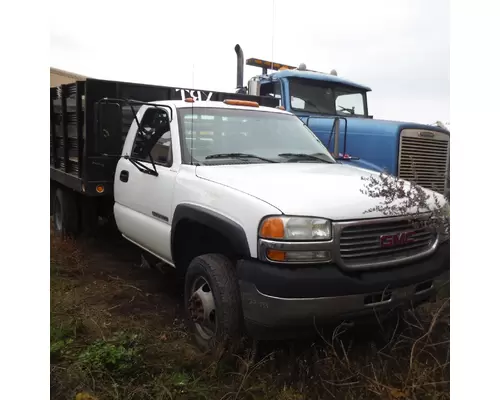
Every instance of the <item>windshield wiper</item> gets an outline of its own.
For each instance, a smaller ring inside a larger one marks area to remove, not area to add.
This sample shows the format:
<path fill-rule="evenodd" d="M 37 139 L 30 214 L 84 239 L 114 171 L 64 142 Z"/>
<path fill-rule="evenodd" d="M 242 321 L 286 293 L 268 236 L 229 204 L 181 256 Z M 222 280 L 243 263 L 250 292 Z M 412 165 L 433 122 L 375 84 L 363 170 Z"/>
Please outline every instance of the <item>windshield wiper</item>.
<path fill-rule="evenodd" d="M 340 105 L 337 106 L 341 109 L 341 111 L 349 113 L 350 115 L 354 115 L 354 107 L 352 108 L 347 108 Z"/>
<path fill-rule="evenodd" d="M 318 106 L 313 102 L 307 99 L 308 100 L 304 100 L 305 104 L 311 105 L 311 106 L 315 108 L 318 113 L 322 113 Z"/>
<path fill-rule="evenodd" d="M 241 153 L 222 153 L 218 154 L 214 154 L 206 156 L 205 159 L 213 159 L 234 158 L 252 158 L 257 159 L 271 163 L 275 163 L 279 162 L 266 158 L 258 156 L 253 154 Z"/>
<path fill-rule="evenodd" d="M 315 155 L 302 153 L 282 153 L 278 155 L 281 157 L 285 157 L 296 158 L 314 160 L 320 161 L 326 163 L 335 163 L 332 161 L 330 161 Z"/>

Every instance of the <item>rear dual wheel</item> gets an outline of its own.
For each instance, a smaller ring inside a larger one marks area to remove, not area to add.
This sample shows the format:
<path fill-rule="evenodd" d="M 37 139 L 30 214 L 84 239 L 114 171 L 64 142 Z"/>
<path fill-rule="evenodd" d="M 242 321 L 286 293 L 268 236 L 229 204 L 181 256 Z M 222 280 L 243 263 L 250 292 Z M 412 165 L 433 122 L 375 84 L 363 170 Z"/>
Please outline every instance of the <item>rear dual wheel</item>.
<path fill-rule="evenodd" d="M 57 187 L 54 194 L 52 212 L 53 210 L 53 225 L 55 233 L 61 236 L 76 236 L 80 231 L 80 218 L 79 207 L 76 195 L 71 191 Z"/>
<path fill-rule="evenodd" d="M 53 219 L 53 226 L 55 233 L 61 236 L 69 236 L 76 237 L 83 233 L 88 234 L 92 234 L 96 229 L 98 225 L 98 211 L 95 199 L 82 196 L 72 190 L 60 187 L 61 188 L 51 189 L 51 215 Z"/>

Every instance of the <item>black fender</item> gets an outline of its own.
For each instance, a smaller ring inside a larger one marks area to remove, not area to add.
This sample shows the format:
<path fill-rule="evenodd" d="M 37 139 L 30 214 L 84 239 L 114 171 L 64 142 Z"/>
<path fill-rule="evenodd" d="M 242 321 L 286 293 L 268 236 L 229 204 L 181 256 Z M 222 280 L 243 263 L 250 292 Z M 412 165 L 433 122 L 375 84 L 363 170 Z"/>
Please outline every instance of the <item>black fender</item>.
<path fill-rule="evenodd" d="M 211 210 L 196 205 L 188 204 L 180 204 L 175 209 L 172 222 L 171 247 L 173 249 L 176 228 L 178 223 L 186 219 L 198 223 L 202 224 L 216 231 L 228 239 L 233 249 L 237 255 L 243 258 L 250 258 L 250 251 L 246 235 L 244 229 L 238 224 L 226 217 Z"/>

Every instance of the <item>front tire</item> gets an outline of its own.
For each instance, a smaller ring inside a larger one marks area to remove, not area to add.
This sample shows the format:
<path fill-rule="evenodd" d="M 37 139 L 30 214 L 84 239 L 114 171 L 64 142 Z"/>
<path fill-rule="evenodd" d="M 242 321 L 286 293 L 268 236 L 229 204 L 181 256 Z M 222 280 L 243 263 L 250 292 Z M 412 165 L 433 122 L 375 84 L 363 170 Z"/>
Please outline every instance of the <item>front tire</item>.
<path fill-rule="evenodd" d="M 188 314 L 189 325 L 199 347 L 206 351 L 218 349 L 226 349 L 229 345 L 238 345 L 242 330 L 242 314 L 239 287 L 233 263 L 225 256 L 217 254 L 209 254 L 195 257 L 188 267 L 185 278 L 185 307 Z"/>

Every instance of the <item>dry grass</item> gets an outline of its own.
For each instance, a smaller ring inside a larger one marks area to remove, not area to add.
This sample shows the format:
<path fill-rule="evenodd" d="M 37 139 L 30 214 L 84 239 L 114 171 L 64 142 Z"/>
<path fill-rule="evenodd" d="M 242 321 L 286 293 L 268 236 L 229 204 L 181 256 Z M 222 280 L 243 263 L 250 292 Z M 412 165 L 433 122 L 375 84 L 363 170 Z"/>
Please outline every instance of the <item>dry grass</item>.
<path fill-rule="evenodd" d="M 190 342 L 179 313 L 179 302 L 161 285 L 156 272 L 134 269 L 132 265 L 92 256 L 81 244 L 51 237 L 51 396 L 55 399 L 114 399 L 268 399 L 289 400 L 322 399 L 449 399 L 449 298 L 441 298 L 436 302 L 406 313 L 401 321 L 386 329 L 347 328 L 341 326 L 332 334 L 315 340 L 260 344 L 257 350 L 214 358 L 200 353 Z"/>

